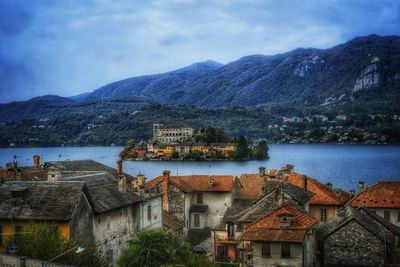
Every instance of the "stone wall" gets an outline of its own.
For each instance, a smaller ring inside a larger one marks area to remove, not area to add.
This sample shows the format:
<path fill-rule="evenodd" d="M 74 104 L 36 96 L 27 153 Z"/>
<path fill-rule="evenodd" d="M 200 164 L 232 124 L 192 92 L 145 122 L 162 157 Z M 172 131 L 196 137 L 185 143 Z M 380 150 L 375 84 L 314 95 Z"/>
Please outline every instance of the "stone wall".
<path fill-rule="evenodd" d="M 185 217 L 184 215 L 185 209 L 184 193 L 179 189 L 174 186 L 170 185 L 169 185 L 168 189 L 169 209 L 169 213 L 179 218 L 183 221 Z"/>
<path fill-rule="evenodd" d="M 70 235 L 71 239 L 76 240 L 93 240 L 93 215 L 92 210 L 88 201 L 85 195 L 81 194 L 78 204 L 75 208 L 73 213 L 70 225 Z"/>
<path fill-rule="evenodd" d="M 369 266 L 384 266 L 384 259 L 385 255 L 383 243 L 371 233 L 354 221 L 350 221 L 341 228 L 327 237 L 324 243 L 324 261 L 326 266 L 356 265 Z"/>
<path fill-rule="evenodd" d="M 75 266 L 53 263 L 46 263 L 46 261 L 33 259 L 22 257 L 8 255 L 4 255 L 0 254 L 0 266 L 5 267 L 40 267 L 44 266 L 49 267 L 73 267 Z"/>

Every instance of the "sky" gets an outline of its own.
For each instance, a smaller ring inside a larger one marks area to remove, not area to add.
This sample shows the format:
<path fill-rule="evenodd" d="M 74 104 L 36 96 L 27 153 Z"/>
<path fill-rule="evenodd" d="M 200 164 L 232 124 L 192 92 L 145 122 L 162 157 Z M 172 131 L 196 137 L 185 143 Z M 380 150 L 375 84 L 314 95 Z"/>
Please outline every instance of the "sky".
<path fill-rule="evenodd" d="M 0 0 L 0 103 L 27 99 L 41 95 L 54 94 L 62 96 L 71 96 L 91 91 L 110 82 L 134 76 L 164 72 L 186 66 L 199 61 L 211 60 L 227 63 L 251 54 L 262 54 L 269 55 L 287 51 L 300 47 L 328 48 L 356 37 L 372 34 L 387 35 L 400 35 L 400 0 L 211 0 L 170 0 Z"/>

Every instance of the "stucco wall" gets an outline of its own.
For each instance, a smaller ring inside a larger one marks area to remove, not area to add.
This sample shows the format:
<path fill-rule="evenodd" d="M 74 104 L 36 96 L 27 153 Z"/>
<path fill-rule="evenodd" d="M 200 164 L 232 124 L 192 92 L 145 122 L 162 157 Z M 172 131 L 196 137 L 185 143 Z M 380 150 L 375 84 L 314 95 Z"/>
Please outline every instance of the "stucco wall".
<path fill-rule="evenodd" d="M 336 206 L 332 206 L 314 205 L 309 205 L 309 210 L 312 216 L 318 220 L 320 221 L 321 217 L 320 215 L 321 213 L 321 209 L 327 209 L 327 219 L 330 219 L 334 217 L 335 216 L 337 207 Z"/>
<path fill-rule="evenodd" d="M 141 203 L 140 218 L 140 228 L 162 228 L 162 201 L 161 194 L 160 196 L 149 199 L 145 202 Z M 151 207 L 151 219 L 149 222 L 148 217 L 148 210 L 149 204 Z"/>
<path fill-rule="evenodd" d="M 138 214 L 139 210 L 138 207 L 132 206 L 128 206 L 116 210 L 103 213 L 94 216 L 94 231 L 96 244 L 98 244 L 106 256 L 111 258 L 115 262 L 119 257 L 122 250 L 126 246 L 128 239 L 129 241 L 138 227 Z"/>
<path fill-rule="evenodd" d="M 290 245 L 290 252 L 291 258 L 281 258 L 281 243 L 271 243 L 270 248 L 271 253 L 271 257 L 262 257 L 261 244 L 260 242 L 254 242 L 253 247 L 253 255 L 254 267 L 268 266 L 297 267 L 301 267 L 302 263 L 303 251 L 302 244 L 292 243 Z"/>
<path fill-rule="evenodd" d="M 327 237 L 324 243 L 324 257 L 325 265 L 339 266 L 347 264 L 350 265 L 377 266 L 384 266 L 384 247 L 382 242 L 364 228 L 354 221 L 350 221 L 341 228 Z"/>
<path fill-rule="evenodd" d="M 93 215 L 92 210 L 88 201 L 84 194 L 82 193 L 77 205 L 74 210 L 70 224 L 70 238 L 74 240 L 93 240 Z"/>
<path fill-rule="evenodd" d="M 375 210 L 377 215 L 382 216 L 380 217 L 384 218 L 384 212 L 385 210 L 389 210 L 390 212 L 390 221 L 391 223 L 396 225 L 400 227 L 400 221 L 398 219 L 398 213 L 399 209 L 372 209 L 372 208 L 369 210 Z"/>

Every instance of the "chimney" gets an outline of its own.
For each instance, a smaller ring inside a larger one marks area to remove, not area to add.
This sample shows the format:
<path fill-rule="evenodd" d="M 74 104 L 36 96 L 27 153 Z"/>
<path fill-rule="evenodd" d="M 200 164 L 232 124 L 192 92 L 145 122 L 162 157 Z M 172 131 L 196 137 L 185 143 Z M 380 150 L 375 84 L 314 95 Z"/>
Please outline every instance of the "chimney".
<path fill-rule="evenodd" d="M 127 183 L 127 181 L 125 176 L 123 175 L 119 175 L 118 178 L 118 191 L 122 193 L 125 193 L 127 189 L 126 181 Z"/>
<path fill-rule="evenodd" d="M 35 169 L 38 169 L 40 166 L 40 156 L 38 155 L 34 155 L 33 158 L 33 165 Z"/>
<path fill-rule="evenodd" d="M 352 199 L 355 195 L 355 190 L 350 190 L 350 199 Z"/>
<path fill-rule="evenodd" d="M 122 160 L 118 160 L 117 163 L 117 176 L 119 176 L 123 175 L 122 170 Z"/>
<path fill-rule="evenodd" d="M 210 178 L 208 181 L 208 186 L 209 188 L 213 188 L 215 184 L 215 181 L 214 180 Z"/>
<path fill-rule="evenodd" d="M 163 173 L 162 189 L 162 193 L 163 209 L 164 210 L 168 212 L 169 212 L 169 192 L 168 187 L 169 189 L 170 171 L 168 170 L 164 170 Z"/>
<path fill-rule="evenodd" d="M 305 174 L 304 176 L 303 174 L 302 179 L 302 185 L 303 191 L 307 191 L 308 189 L 307 190 L 308 184 L 308 180 Z"/>
<path fill-rule="evenodd" d="M 358 184 L 360 192 L 361 190 L 362 192 L 365 188 L 365 185 L 363 181 L 359 181 Z"/>
<path fill-rule="evenodd" d="M 265 167 L 259 167 L 259 176 L 263 177 L 264 175 L 265 177 Z"/>

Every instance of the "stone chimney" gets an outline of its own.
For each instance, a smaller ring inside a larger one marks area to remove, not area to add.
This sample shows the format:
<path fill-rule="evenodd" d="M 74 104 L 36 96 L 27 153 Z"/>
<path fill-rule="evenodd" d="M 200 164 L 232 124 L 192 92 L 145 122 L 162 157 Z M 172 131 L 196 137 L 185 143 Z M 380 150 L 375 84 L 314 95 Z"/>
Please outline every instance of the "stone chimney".
<path fill-rule="evenodd" d="M 117 176 L 119 176 L 123 175 L 122 169 L 122 165 L 123 161 L 122 160 L 118 160 L 117 163 Z"/>
<path fill-rule="evenodd" d="M 358 184 L 360 192 L 361 190 L 362 192 L 365 188 L 365 183 L 363 181 L 359 181 Z"/>
<path fill-rule="evenodd" d="M 302 185 L 303 191 L 307 191 L 308 189 L 308 180 L 306 175 L 303 175 L 302 178 Z"/>
<path fill-rule="evenodd" d="M 265 175 L 265 167 L 259 167 L 259 176 L 264 177 Z"/>
<path fill-rule="evenodd" d="M 127 189 L 127 185 L 126 184 L 127 181 L 125 175 L 119 175 L 118 178 L 118 191 L 122 193 L 125 193 Z"/>
<path fill-rule="evenodd" d="M 168 170 L 164 170 L 163 173 L 162 190 L 162 194 L 163 210 L 169 212 L 169 189 L 170 171 Z"/>
<path fill-rule="evenodd" d="M 40 166 L 40 156 L 38 155 L 34 155 L 33 158 L 33 165 L 35 169 L 38 169 Z"/>

